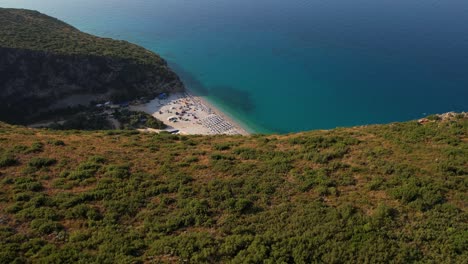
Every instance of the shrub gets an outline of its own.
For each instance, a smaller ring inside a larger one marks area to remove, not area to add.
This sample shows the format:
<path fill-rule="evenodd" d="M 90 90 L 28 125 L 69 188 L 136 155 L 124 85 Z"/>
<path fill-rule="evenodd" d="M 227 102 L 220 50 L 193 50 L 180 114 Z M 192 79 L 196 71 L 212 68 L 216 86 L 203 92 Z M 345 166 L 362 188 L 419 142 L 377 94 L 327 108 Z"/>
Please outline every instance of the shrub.
<path fill-rule="evenodd" d="M 88 232 L 80 231 L 76 231 L 70 234 L 70 241 L 73 242 L 80 242 L 88 240 L 90 237 L 91 239 L 91 234 Z"/>
<path fill-rule="evenodd" d="M 374 222 L 375 227 L 381 227 L 387 225 L 393 221 L 395 221 L 394 220 L 398 213 L 398 211 L 388 206 L 383 204 L 379 204 L 377 208 L 375 210 L 372 217 Z"/>
<path fill-rule="evenodd" d="M 18 165 L 18 161 L 13 155 L 9 154 L 4 154 L 0 156 L 0 168 L 2 168 L 16 165 L 17 163 Z"/>
<path fill-rule="evenodd" d="M 468 175 L 468 166 L 466 165 L 466 161 L 465 161 L 453 159 L 448 161 L 443 161 L 438 164 L 438 167 L 440 171 L 449 175 L 454 176 L 461 176 Z"/>
<path fill-rule="evenodd" d="M 39 169 L 54 165 L 57 162 L 56 159 L 50 158 L 45 158 L 35 157 L 28 162 L 28 166 L 32 168 Z"/>
<path fill-rule="evenodd" d="M 107 161 L 106 160 L 104 157 L 100 156 L 95 155 L 97 156 L 92 156 L 88 158 L 88 162 L 93 163 L 103 164 Z"/>
<path fill-rule="evenodd" d="M 98 210 L 84 204 L 80 204 L 72 208 L 68 209 L 65 216 L 69 219 L 84 219 L 97 220 L 101 218 L 101 216 Z"/>
<path fill-rule="evenodd" d="M 234 160 L 235 158 L 231 156 L 222 154 L 220 153 L 214 153 L 211 155 L 211 159 L 214 160 Z"/>
<path fill-rule="evenodd" d="M 252 209 L 253 205 L 252 201 L 245 199 L 241 198 L 241 199 L 236 200 L 232 209 L 236 212 L 241 213 L 245 213 Z"/>
<path fill-rule="evenodd" d="M 61 225 L 56 222 L 49 220 L 39 219 L 35 219 L 31 221 L 30 227 L 34 230 L 35 230 L 41 234 L 45 235 L 50 234 L 54 232 L 59 231 L 62 229 Z"/>
<path fill-rule="evenodd" d="M 308 191 L 314 187 L 314 186 L 319 187 L 320 187 L 319 192 L 323 192 L 324 193 L 329 194 L 328 186 L 329 187 L 336 187 L 336 181 L 335 181 L 329 176 L 328 176 L 326 171 L 322 169 L 320 170 L 307 171 L 300 175 L 296 175 L 296 178 L 302 183 L 299 187 L 301 191 Z"/>
<path fill-rule="evenodd" d="M 29 191 L 36 192 L 42 190 L 43 187 L 41 183 L 38 182 L 31 178 L 18 178 L 15 182 L 14 186 L 15 190 L 24 191 Z"/>
<path fill-rule="evenodd" d="M 348 186 L 355 185 L 356 183 L 356 181 L 354 177 L 349 173 L 342 173 L 337 176 L 336 179 L 336 184 L 340 186 Z"/>
<path fill-rule="evenodd" d="M 28 147 L 23 145 L 17 145 L 13 147 L 11 151 L 14 153 L 26 153 L 28 149 Z"/>
<path fill-rule="evenodd" d="M 276 174 L 281 174 L 288 173 L 293 167 L 291 163 L 288 159 L 280 157 L 276 157 L 272 159 L 267 161 L 266 160 L 266 165 L 269 171 L 271 171 Z"/>
<path fill-rule="evenodd" d="M 64 141 L 60 140 L 49 140 L 48 143 L 49 144 L 56 146 L 65 146 L 65 145 Z"/>
<path fill-rule="evenodd" d="M 113 178 L 117 178 L 121 179 L 129 177 L 130 175 L 129 169 L 130 169 L 128 165 L 110 165 L 105 168 L 105 175 L 109 176 Z"/>
<path fill-rule="evenodd" d="M 184 161 L 188 163 L 194 163 L 199 161 L 199 158 L 196 156 L 189 156 L 185 158 Z"/>
<path fill-rule="evenodd" d="M 250 160 L 257 159 L 259 155 L 259 151 L 255 149 L 251 148 L 238 148 L 234 149 L 233 153 L 240 156 L 240 158 L 246 160 Z"/>
<path fill-rule="evenodd" d="M 16 193 L 13 198 L 14 201 L 29 201 L 31 198 L 31 193 L 27 192 L 18 192 L 20 193 Z"/>
<path fill-rule="evenodd" d="M 24 203 L 22 202 L 17 202 L 9 206 L 4 209 L 5 211 L 6 212 L 11 214 L 15 214 L 22 210 L 23 208 L 22 204 Z"/>
<path fill-rule="evenodd" d="M 367 189 L 371 190 L 372 191 L 380 190 L 384 183 L 384 178 L 380 176 L 375 176 L 373 177 L 372 177 L 371 181 L 366 184 Z"/>
<path fill-rule="evenodd" d="M 32 144 L 31 147 L 26 150 L 25 153 L 35 153 L 42 152 L 43 150 L 44 144 L 40 142 L 36 142 Z"/>
<path fill-rule="evenodd" d="M 231 144 L 229 143 L 218 143 L 220 144 L 215 144 L 214 147 L 215 150 L 222 151 L 229 150 L 231 148 Z"/>
<path fill-rule="evenodd" d="M 392 196 L 398 199 L 405 204 L 409 204 L 414 206 L 419 210 L 423 211 L 431 209 L 434 205 L 438 204 L 443 203 L 445 199 L 443 195 L 443 190 L 439 187 L 437 185 L 425 182 L 420 181 L 416 179 L 410 179 L 407 183 L 395 188 L 391 192 Z"/>
<path fill-rule="evenodd" d="M 90 178 L 94 176 L 94 172 L 91 170 L 76 170 L 78 171 L 73 171 L 68 174 L 67 178 L 73 180 L 79 180 L 81 181 Z"/>

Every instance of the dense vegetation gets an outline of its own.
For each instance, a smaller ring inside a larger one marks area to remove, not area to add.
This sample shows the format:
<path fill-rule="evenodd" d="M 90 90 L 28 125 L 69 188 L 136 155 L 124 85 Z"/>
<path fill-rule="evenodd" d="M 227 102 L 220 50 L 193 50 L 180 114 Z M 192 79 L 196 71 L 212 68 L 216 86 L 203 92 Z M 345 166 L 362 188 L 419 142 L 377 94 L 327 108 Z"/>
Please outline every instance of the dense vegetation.
<path fill-rule="evenodd" d="M 144 64 L 161 64 L 162 60 L 159 56 L 138 46 L 125 41 L 120 41 L 107 38 L 99 38 L 89 34 L 84 33 L 69 25 L 57 19 L 47 16 L 36 11 L 0 8 L 0 47 L 4 47 L 31 50 L 44 51 L 68 55 L 82 55 L 93 56 L 114 57 L 135 60 Z"/>
<path fill-rule="evenodd" d="M 0 124 L 0 263 L 40 262 L 45 263 L 110 263 L 171 262 L 209 263 L 218 262 L 241 263 L 347 263 L 365 262 L 370 263 L 394 262 L 399 263 L 464 263 L 468 257 L 468 217 L 467 212 L 468 158 L 468 119 L 459 116 L 451 120 L 438 120 L 422 125 L 415 122 L 311 132 L 281 136 L 184 136 L 164 134 L 142 134 L 135 131 L 104 131 L 100 132 L 35 130 Z"/>
<path fill-rule="evenodd" d="M 79 113 L 70 115 L 57 113 L 57 120 L 63 120 L 60 122 L 54 122 L 43 127 L 58 130 L 101 130 L 124 129 L 136 129 L 143 128 L 163 129 L 167 127 L 164 123 L 151 115 L 140 111 L 132 111 L 126 108 L 115 110 L 111 113 L 106 113 L 103 109 L 95 108 L 81 110 Z M 112 118 L 116 120 L 118 124 L 112 124 L 109 118 Z"/>
<path fill-rule="evenodd" d="M 54 122 L 46 126 L 45 127 L 57 130 L 102 130 L 115 129 L 111 123 L 106 116 L 88 111 L 85 111 L 69 117 L 64 121 L 60 122 Z"/>
<path fill-rule="evenodd" d="M 163 129 L 167 127 L 163 122 L 157 119 L 151 115 L 144 112 L 138 111 L 131 111 L 127 109 L 123 109 L 114 112 L 113 116 L 118 120 L 122 129 L 133 129 L 144 128 Z"/>

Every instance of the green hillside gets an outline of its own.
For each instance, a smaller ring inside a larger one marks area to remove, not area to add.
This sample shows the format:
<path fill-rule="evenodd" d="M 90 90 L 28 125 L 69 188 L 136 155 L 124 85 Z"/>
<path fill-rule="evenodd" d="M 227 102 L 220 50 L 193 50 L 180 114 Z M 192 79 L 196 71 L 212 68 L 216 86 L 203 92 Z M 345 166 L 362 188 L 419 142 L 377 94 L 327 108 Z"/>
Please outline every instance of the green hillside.
<path fill-rule="evenodd" d="M 0 8 L 0 47 L 44 51 L 58 54 L 73 55 L 99 56 L 121 58 L 134 60 L 144 64 L 159 64 L 163 61 L 159 56 L 138 46 L 125 41 L 121 41 L 105 38 L 101 38 L 88 34 L 84 33 L 65 23 L 59 20 L 40 13 L 36 11 L 17 9 Z"/>
<path fill-rule="evenodd" d="M 464 263 L 468 257 L 468 217 L 467 213 L 468 157 L 468 120 L 466 116 L 458 115 L 442 120 L 435 119 L 423 125 L 411 122 L 311 132 L 280 136 L 186 136 L 163 134 L 143 134 L 132 131 L 61 131 L 36 130 L 0 124 L 0 263 L 278 263 Z"/>
<path fill-rule="evenodd" d="M 0 102 L 0 121 L 24 125 L 54 121 L 74 121 L 90 115 L 96 102 L 126 102 L 142 98 L 154 98 L 160 94 L 184 91 L 184 86 L 180 79 L 170 68 L 165 61 L 156 54 L 136 45 L 127 42 L 93 36 L 82 32 L 55 18 L 30 10 L 0 8 Z"/>

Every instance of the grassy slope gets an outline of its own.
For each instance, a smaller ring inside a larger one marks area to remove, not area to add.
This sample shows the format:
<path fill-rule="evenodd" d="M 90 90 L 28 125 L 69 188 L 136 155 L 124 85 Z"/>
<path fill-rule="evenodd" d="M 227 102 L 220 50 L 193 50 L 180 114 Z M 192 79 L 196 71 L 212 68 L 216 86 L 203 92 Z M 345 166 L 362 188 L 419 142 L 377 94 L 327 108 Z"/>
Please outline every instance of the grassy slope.
<path fill-rule="evenodd" d="M 125 41 L 119 41 L 111 39 L 97 37 L 81 32 L 73 27 L 61 21 L 35 11 L 16 9 L 10 9 L 0 8 L 0 47 L 16 48 L 48 52 L 67 55 L 72 54 L 77 55 L 114 57 L 134 60 L 140 63 L 147 64 L 159 64 L 163 61 L 159 56 L 143 48 Z"/>
<path fill-rule="evenodd" d="M 461 119 L 451 122 L 436 122 L 423 125 L 412 122 L 314 132 L 281 136 L 213 137 L 139 134 L 132 132 L 57 132 L 0 125 L 0 149 L 3 153 L 0 162 L 0 263 L 15 260 L 68 262 L 128 263 L 136 261 L 191 262 L 275 263 L 288 262 L 306 263 L 315 262 L 339 263 L 344 262 L 399 262 L 461 263 L 467 258 L 468 230 L 467 220 L 468 119 Z"/>

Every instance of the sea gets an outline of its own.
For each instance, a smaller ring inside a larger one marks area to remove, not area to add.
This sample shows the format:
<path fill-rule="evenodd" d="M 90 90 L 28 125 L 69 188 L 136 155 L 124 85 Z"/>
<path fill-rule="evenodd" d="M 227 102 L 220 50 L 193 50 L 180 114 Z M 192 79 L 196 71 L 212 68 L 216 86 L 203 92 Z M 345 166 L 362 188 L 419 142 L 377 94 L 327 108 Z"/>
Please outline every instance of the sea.
<path fill-rule="evenodd" d="M 33 9 L 58 18 L 85 32 L 100 36 L 126 40 L 140 45 L 161 55 L 182 79 L 190 91 L 203 97 L 251 131 L 257 133 L 286 133 L 309 130 L 383 123 L 416 119 L 435 113 L 468 111 L 468 0 L 223 0 L 19 0 L 0 0 L 0 7 L 9 7 Z"/>

